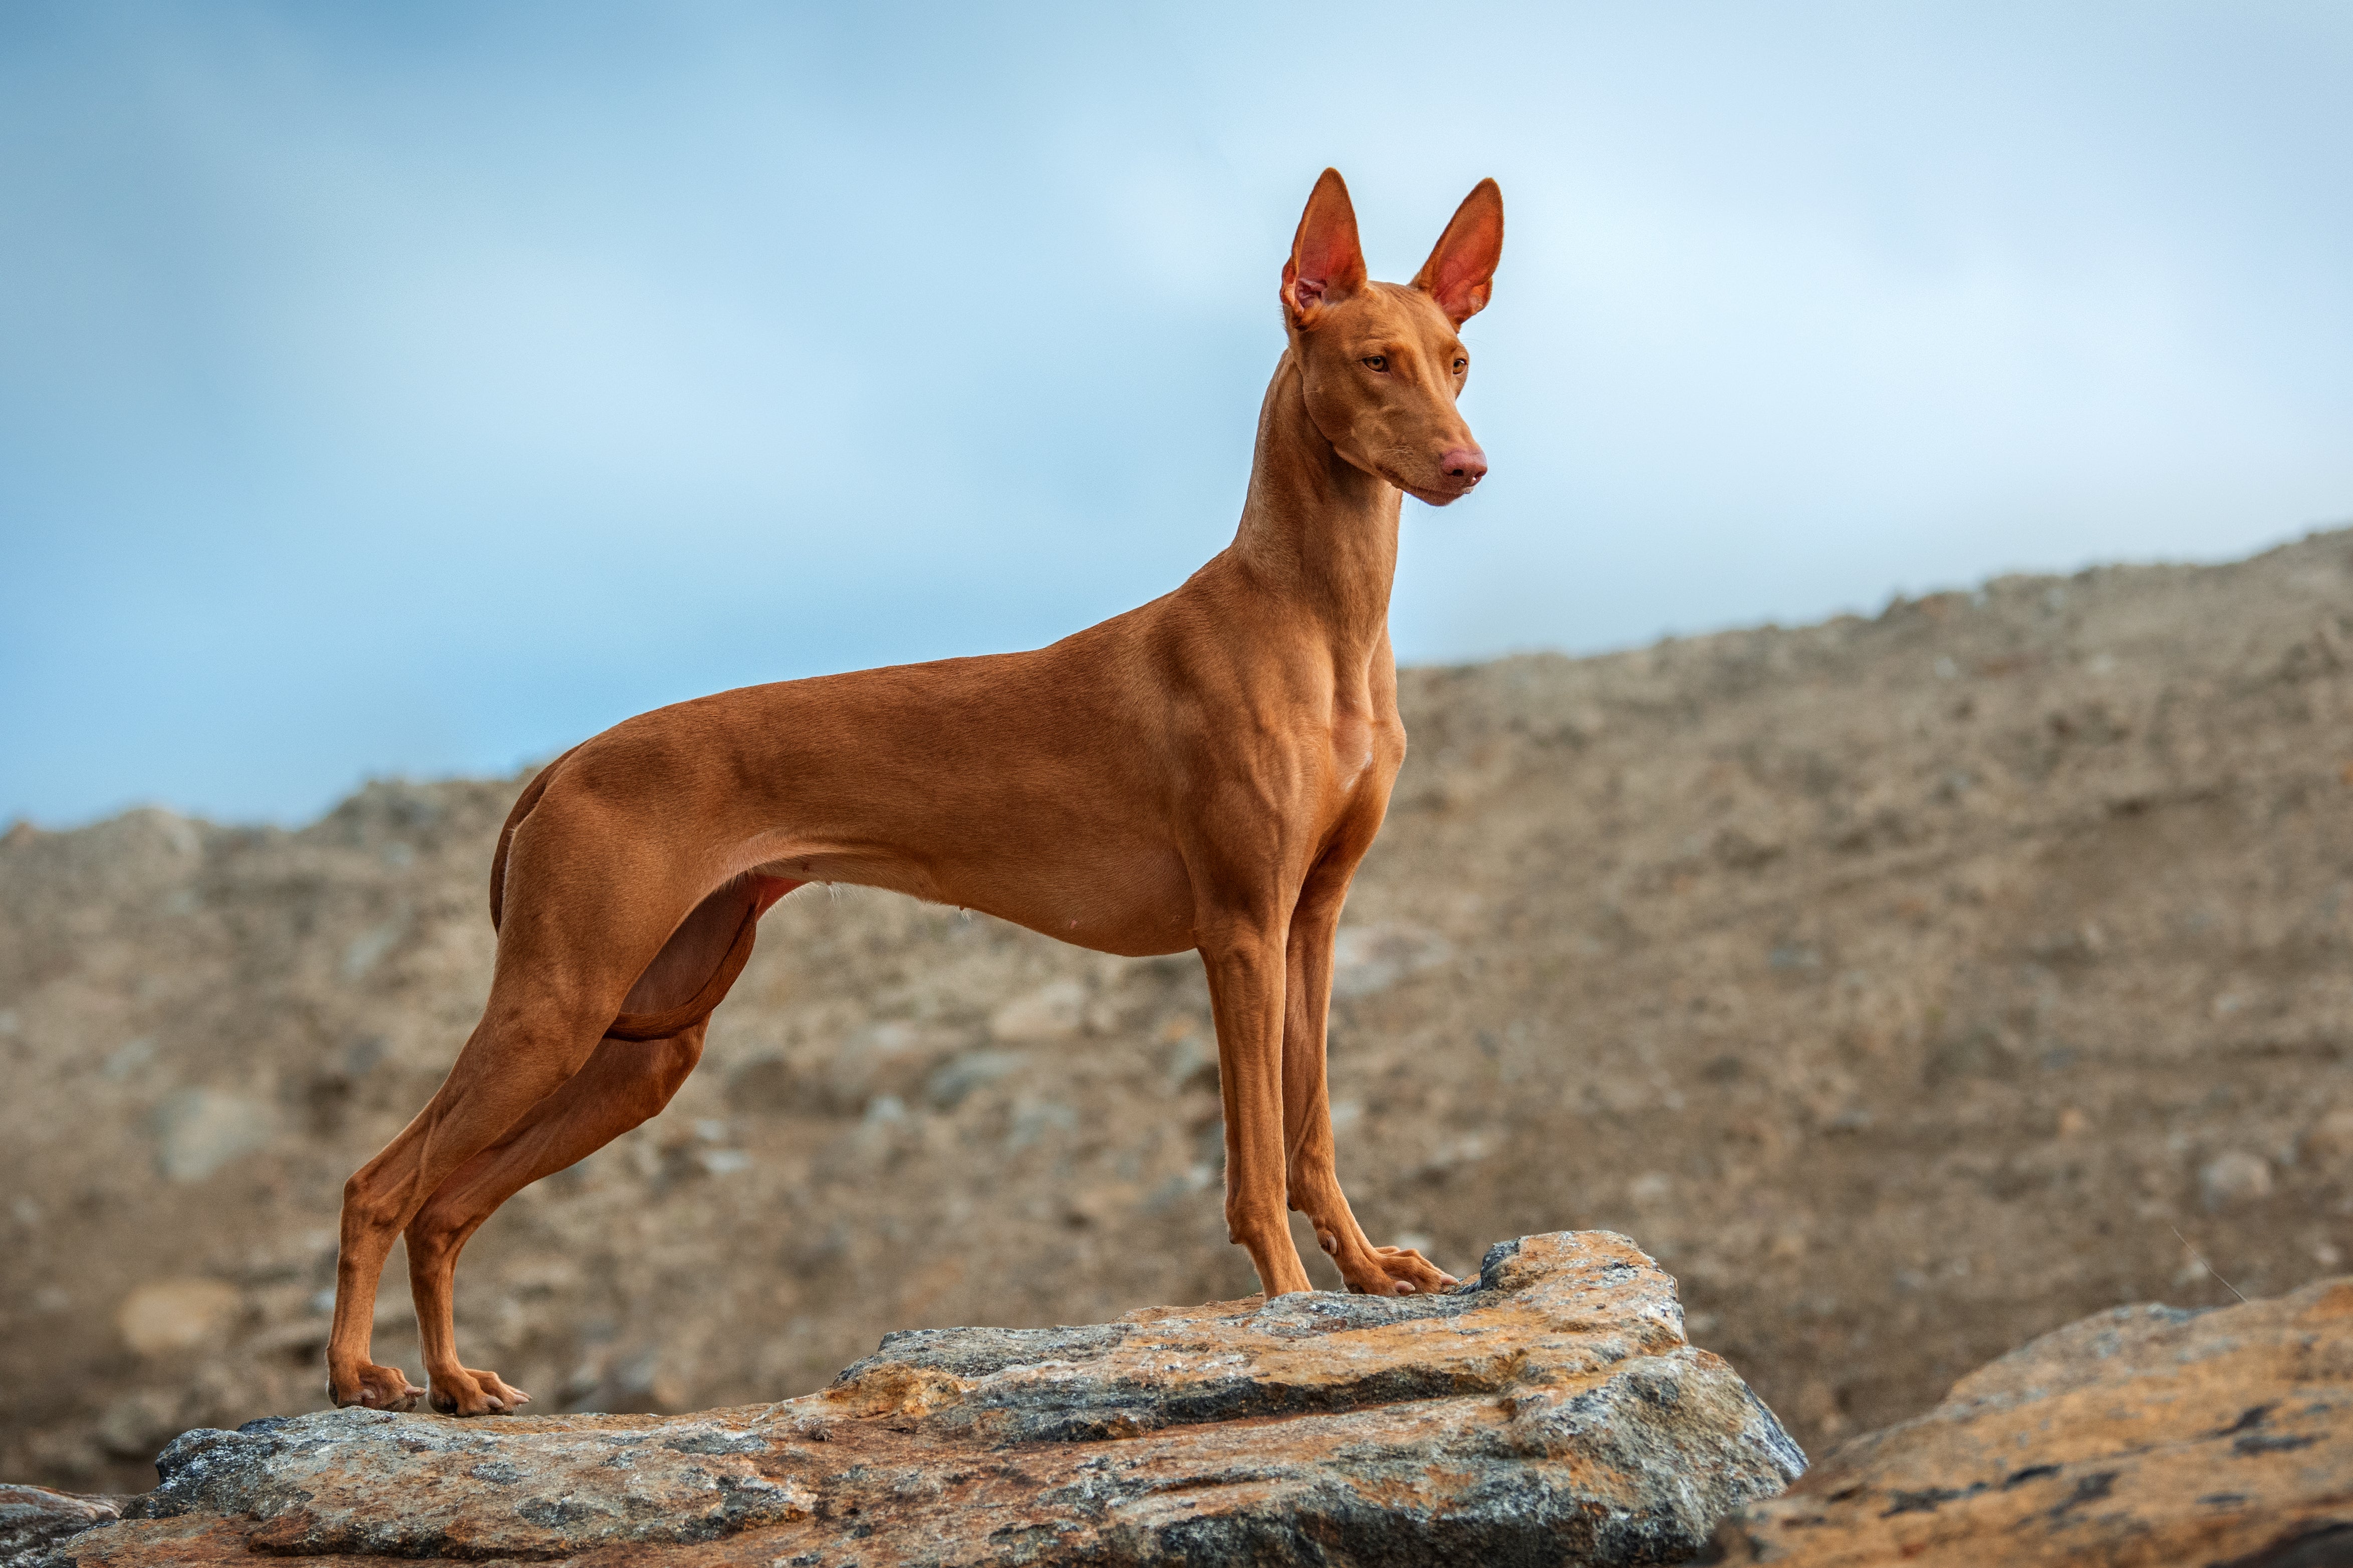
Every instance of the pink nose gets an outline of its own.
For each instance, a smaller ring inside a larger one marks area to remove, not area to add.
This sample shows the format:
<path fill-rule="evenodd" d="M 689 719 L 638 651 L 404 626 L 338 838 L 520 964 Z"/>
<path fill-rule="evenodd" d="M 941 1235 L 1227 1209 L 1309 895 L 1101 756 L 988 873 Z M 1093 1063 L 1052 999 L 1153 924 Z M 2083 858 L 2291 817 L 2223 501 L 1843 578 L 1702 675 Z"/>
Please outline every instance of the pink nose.
<path fill-rule="evenodd" d="M 1482 449 L 1474 445 L 1448 450 L 1440 458 L 1441 469 L 1447 478 L 1460 483 L 1466 489 L 1476 485 L 1487 471 L 1488 466 Z"/>

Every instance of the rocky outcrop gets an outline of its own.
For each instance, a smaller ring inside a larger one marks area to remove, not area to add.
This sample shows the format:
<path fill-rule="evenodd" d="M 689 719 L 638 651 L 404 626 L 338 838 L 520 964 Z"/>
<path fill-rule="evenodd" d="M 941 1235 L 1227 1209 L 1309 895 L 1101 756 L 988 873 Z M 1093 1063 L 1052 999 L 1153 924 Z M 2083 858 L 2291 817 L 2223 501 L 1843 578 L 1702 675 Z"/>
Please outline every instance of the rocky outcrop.
<path fill-rule="evenodd" d="M 2119 1308 L 2050 1333 L 1967 1377 L 1929 1414 L 1843 1444 L 1782 1497 L 1750 1505 L 1724 1526 L 1711 1561 L 1802 1568 L 1852 1568 L 1900 1563 L 1924 1568 L 2099 1563 L 2104 1568 L 2211 1564 L 2217 1568 L 2339 1568 L 2353 1563 L 2353 1278 L 2318 1282 L 2287 1297 L 2194 1314 L 2156 1305 Z"/>
<path fill-rule="evenodd" d="M 0 1565 L 249 1563 L 255 1556 L 693 1565 L 1309 1563 L 1752 1563 L 1785 1568 L 2095 1564 L 2105 1568 L 2345 1568 L 2353 1563 L 2353 1278 L 2226 1310 L 2121 1307 L 2044 1336 L 1968 1376 L 1929 1414 L 1847 1442 L 1811 1471 L 1779 1424 L 1722 1360 L 1688 1343 L 1672 1281 L 1620 1236 L 1572 1232 L 1494 1247 L 1474 1286 L 1444 1296 L 1393 1301 L 1320 1293 L 1145 1310 L 1108 1324 L 1043 1330 L 945 1329 L 894 1334 L 818 1395 L 685 1416 L 578 1415 L 476 1422 L 348 1410 L 185 1434 L 164 1452 L 158 1489 L 139 1499 L 86 1499 L 0 1487 Z"/>
<path fill-rule="evenodd" d="M 163 1483 L 116 1522 L 72 1537 L 52 1562 L 156 1564 L 246 1561 L 249 1554 L 761 1564 L 1672 1563 L 1689 1557 L 1729 1509 L 1780 1490 L 1805 1465 L 1778 1422 L 1721 1358 L 1688 1343 L 1672 1280 L 1623 1237 L 1572 1232 L 1493 1247 L 1475 1285 L 1440 1296 L 1392 1300 L 1321 1293 L 1144 1310 L 1108 1324 L 1047 1330 L 936 1330 L 894 1334 L 819 1394 L 680 1418 L 582 1415 L 471 1422 L 352 1410 L 186 1433 L 158 1459 Z"/>

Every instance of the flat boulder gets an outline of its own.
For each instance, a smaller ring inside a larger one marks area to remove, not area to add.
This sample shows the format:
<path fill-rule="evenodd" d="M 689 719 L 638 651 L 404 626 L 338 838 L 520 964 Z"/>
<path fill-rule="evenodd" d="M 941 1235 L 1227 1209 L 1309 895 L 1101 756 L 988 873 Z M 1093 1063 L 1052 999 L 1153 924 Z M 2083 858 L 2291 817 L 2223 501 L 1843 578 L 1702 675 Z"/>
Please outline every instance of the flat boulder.
<path fill-rule="evenodd" d="M 2343 1568 L 2353 1563 L 2353 1278 L 2321 1281 L 2285 1297 L 2195 1313 L 2148 1304 L 2115 1309 L 2046 1335 L 1967 1376 L 1928 1414 L 1841 1444 L 1783 1496 L 1750 1504 L 1726 1521 L 1705 1561 L 1791 1568 L 1847 1568 L 1901 1563 L 1921 1568 L 2100 1563 L 2105 1568 Z"/>
<path fill-rule="evenodd" d="M 1781 1490 L 1805 1466 L 1779 1423 L 1722 1359 L 1688 1342 L 1672 1280 L 1627 1239 L 1608 1232 L 1531 1237 L 1491 1249 L 1476 1284 L 1441 1295 L 1389 1300 L 1317 1292 L 1136 1312 L 1110 1324 L 1041 1330 L 959 1329 L 894 1333 L 819 1394 L 681 1417 L 583 1415 L 478 1419 L 343 1410 L 185 1434 L 159 1457 L 160 1487 L 54 1549 L 52 1563 L 185 1564 L 303 1556 L 881 1568 L 885 1564 L 1662 1563 L 1687 1560 L 1731 1510 Z"/>

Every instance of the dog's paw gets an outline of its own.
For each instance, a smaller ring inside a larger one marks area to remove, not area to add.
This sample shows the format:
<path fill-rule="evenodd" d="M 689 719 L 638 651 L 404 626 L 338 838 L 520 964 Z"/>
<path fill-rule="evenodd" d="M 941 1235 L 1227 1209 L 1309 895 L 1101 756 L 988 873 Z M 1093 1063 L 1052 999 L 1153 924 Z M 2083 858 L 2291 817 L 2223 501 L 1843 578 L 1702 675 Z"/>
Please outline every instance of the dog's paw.
<path fill-rule="evenodd" d="M 1446 1290 L 1459 1285 L 1457 1279 L 1426 1259 L 1416 1249 L 1389 1247 L 1372 1247 L 1366 1264 L 1352 1270 L 1343 1266 L 1350 1291 L 1388 1296 L 1409 1296 Z"/>
<path fill-rule="evenodd" d="M 491 1371 L 459 1367 L 447 1373 L 431 1373 L 430 1407 L 439 1412 L 462 1417 L 512 1413 L 532 1398 L 527 1393 L 508 1384 Z"/>
<path fill-rule="evenodd" d="M 397 1368 L 368 1363 L 346 1373 L 331 1373 L 327 1390 L 332 1402 L 339 1407 L 356 1406 L 390 1412 L 403 1412 L 412 1409 L 427 1390 L 410 1384 L 405 1373 Z"/>

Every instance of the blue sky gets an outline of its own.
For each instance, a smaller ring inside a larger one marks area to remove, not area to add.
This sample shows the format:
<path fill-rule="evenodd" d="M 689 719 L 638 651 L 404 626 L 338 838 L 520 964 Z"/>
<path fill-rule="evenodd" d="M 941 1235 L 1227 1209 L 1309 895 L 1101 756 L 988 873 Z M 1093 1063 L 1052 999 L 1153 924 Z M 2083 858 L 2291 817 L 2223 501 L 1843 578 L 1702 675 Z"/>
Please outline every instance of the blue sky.
<path fill-rule="evenodd" d="M 1280 347 L 1275 280 L 1301 203 L 1326 163 L 1349 176 L 1376 275 L 1408 277 L 1472 182 L 1499 179 L 1510 226 L 1493 308 L 1474 323 L 1468 412 L 1494 467 L 1477 497 L 1441 513 L 1409 501 L 1393 626 L 1408 661 L 1611 647 L 1764 619 L 1795 622 L 2014 569 L 2235 555 L 2353 515 L 2353 146 L 2343 120 L 2353 12 L 2341 5 L 1710 5 L 1298 7 L 125 5 L 10 0 L 0 25 L 0 815 L 65 826 L 144 800 L 229 819 L 301 821 L 368 774 L 503 772 L 649 706 L 753 680 L 1041 643 L 1164 591 L 1231 537 L 1259 395 Z"/>

